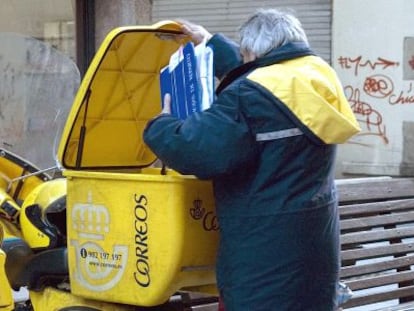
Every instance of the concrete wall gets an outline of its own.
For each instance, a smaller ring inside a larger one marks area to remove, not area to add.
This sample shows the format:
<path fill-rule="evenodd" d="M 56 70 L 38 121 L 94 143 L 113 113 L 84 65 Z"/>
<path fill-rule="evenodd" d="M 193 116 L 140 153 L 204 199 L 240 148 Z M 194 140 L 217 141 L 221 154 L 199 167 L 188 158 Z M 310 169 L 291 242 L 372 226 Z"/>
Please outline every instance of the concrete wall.
<path fill-rule="evenodd" d="M 345 145 L 341 146 L 338 153 L 338 169 L 344 174 L 371 175 L 414 175 L 414 37 L 414 27 L 412 27 L 412 13 L 414 9 L 414 1 L 410 0 L 335 0 L 333 8 L 333 53 L 332 62 L 344 85 L 347 98 L 350 102 L 362 128 L 362 132 Z"/>
<path fill-rule="evenodd" d="M 121 26 L 144 24 L 150 24 L 151 20 L 152 0 L 119 0 L 115 1 L 111 0 L 95 0 L 95 30 L 96 34 L 95 41 L 95 45 L 97 48 L 111 29 Z"/>

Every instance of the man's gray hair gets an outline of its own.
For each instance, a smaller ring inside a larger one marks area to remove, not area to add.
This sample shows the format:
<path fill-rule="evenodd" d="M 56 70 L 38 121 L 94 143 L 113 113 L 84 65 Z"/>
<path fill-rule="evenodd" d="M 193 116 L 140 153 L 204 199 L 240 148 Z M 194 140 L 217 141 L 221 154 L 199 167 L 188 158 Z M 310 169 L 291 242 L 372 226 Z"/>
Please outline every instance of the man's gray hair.
<path fill-rule="evenodd" d="M 274 9 L 259 9 L 244 22 L 239 28 L 240 44 L 240 50 L 243 52 L 252 52 L 258 57 L 263 56 L 271 50 L 279 47 L 287 43 L 300 41 L 308 44 L 307 37 L 300 21 L 290 13 Z"/>

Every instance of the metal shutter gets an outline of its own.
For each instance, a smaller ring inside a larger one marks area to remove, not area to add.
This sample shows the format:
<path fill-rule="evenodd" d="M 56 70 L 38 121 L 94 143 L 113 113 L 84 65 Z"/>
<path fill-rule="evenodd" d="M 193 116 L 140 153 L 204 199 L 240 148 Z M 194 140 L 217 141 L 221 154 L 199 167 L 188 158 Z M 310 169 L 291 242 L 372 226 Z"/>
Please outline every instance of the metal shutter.
<path fill-rule="evenodd" d="M 221 32 L 237 41 L 237 28 L 244 19 L 258 8 L 265 7 L 285 8 L 292 9 L 295 15 L 300 19 L 307 34 L 311 46 L 315 52 L 329 62 L 331 58 L 331 26 L 332 0 L 284 0 L 262 1 L 240 0 L 212 0 L 208 1 L 190 0 L 153 0 L 152 21 L 155 22 L 161 20 L 183 18 L 202 25 L 212 32 Z"/>

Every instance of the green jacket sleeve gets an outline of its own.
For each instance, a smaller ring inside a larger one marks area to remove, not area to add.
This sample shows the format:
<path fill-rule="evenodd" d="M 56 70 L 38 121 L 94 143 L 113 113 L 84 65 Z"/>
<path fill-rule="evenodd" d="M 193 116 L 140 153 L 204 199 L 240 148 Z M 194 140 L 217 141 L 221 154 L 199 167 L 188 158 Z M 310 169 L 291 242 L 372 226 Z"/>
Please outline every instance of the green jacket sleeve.
<path fill-rule="evenodd" d="M 255 153 L 255 138 L 251 133 L 243 115 L 239 109 L 239 96 L 236 92 L 224 91 L 219 97 L 212 107 L 200 113 L 195 113 L 183 121 L 169 115 L 161 115 L 149 122 L 144 132 L 144 141 L 151 149 L 166 165 L 183 174 L 191 174 L 203 179 L 213 178 L 218 175 L 229 173 L 251 160 Z"/>

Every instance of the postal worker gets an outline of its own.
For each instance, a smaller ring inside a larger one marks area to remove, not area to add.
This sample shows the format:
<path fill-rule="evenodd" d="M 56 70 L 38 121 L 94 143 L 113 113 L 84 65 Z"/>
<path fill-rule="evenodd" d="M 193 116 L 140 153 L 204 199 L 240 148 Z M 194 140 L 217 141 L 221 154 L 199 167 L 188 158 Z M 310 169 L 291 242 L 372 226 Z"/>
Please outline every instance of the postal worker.
<path fill-rule="evenodd" d="M 311 50 L 300 21 L 292 15 L 276 9 L 260 9 L 248 18 L 239 29 L 240 40 L 238 44 L 219 34 L 210 34 L 204 27 L 187 22 L 182 22 L 182 29 L 196 44 L 205 40 L 214 50 L 215 73 L 221 81 L 216 91 L 217 97 L 209 109 L 193 114 L 183 121 L 170 114 L 169 97 L 166 96 L 162 113 L 149 122 L 144 133 L 144 141 L 164 163 L 178 172 L 212 180 L 220 229 L 220 239 L 217 260 L 217 283 L 226 311 L 289 311 L 335 311 L 339 264 L 339 222 L 334 175 L 336 145 L 345 142 L 359 131 L 359 125 L 344 95 L 342 86 L 334 70 Z"/>

